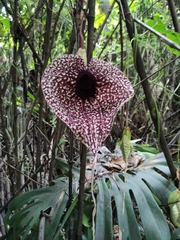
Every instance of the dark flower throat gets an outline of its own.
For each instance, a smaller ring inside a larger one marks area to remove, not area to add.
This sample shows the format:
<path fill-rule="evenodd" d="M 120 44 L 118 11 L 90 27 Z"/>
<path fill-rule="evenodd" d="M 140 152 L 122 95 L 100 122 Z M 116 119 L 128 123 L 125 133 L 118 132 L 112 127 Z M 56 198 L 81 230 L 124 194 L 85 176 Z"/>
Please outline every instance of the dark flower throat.
<path fill-rule="evenodd" d="M 92 98 L 90 97 L 95 97 L 96 87 L 96 78 L 89 72 L 85 70 L 82 70 L 78 75 L 76 81 L 76 87 L 75 91 L 76 95 L 80 97 L 80 98 L 84 100 L 87 99 Z"/>

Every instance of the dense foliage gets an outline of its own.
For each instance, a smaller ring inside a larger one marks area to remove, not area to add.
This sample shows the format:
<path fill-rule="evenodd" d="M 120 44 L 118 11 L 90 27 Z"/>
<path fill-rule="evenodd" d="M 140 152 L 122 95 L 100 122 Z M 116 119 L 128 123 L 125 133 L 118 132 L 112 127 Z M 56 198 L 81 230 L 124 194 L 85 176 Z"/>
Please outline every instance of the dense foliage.
<path fill-rule="evenodd" d="M 12 239 L 13 233 L 25 237 L 22 239 L 38 239 L 39 218 L 45 218 L 46 229 L 45 233 L 46 239 L 61 239 L 69 233 L 75 231 L 77 223 L 77 203 L 79 172 L 80 143 L 63 122 L 59 120 L 45 102 L 41 89 L 41 77 L 47 65 L 58 56 L 77 52 L 79 41 L 77 33 L 79 3 L 84 1 L 49 0 L 29 1 L 20 0 L 16 1 L 2 0 L 0 4 L 0 159 L 0 192 L 1 202 L 0 229 L 2 237 Z M 124 72 L 134 86 L 135 96 L 129 103 L 129 119 L 128 124 L 131 130 L 131 139 L 135 140 L 139 139 L 140 145 L 134 145 L 133 150 L 143 155 L 144 163 L 129 170 L 121 169 L 115 169 L 111 166 L 107 173 L 95 179 L 94 188 L 97 202 L 96 221 L 96 239 L 112 239 L 114 234 L 123 239 L 145 239 L 154 240 L 158 234 L 158 239 L 177 239 L 179 229 L 171 222 L 168 205 L 168 196 L 175 188 L 173 183 L 175 171 L 167 160 L 171 161 L 176 159 L 180 129 L 180 28 L 179 24 L 180 14 L 179 10 L 180 6 L 179 1 L 138 0 L 128 1 L 98 0 L 95 5 L 95 16 L 93 42 L 93 57 L 107 61 Z M 121 139 L 126 120 L 126 109 L 122 108 L 116 117 L 111 133 L 104 143 L 112 154 L 119 139 Z M 87 175 L 87 181 L 85 185 L 85 204 L 83 222 L 83 239 L 92 239 L 92 214 L 93 204 L 90 192 L 90 182 Z M 68 202 L 69 176 L 68 166 L 72 168 L 74 176 L 74 184 L 72 188 L 72 202 Z M 84 24 L 85 47 L 89 32 L 87 20 Z M 160 233 L 155 222 L 157 218 L 161 220 Z M 155 149 L 159 152 L 163 151 L 166 155 L 161 154 L 155 157 Z M 150 220 L 152 224 L 150 230 L 145 222 Z M 88 17 L 88 5 L 84 4 L 84 9 Z M 126 3 L 128 4 L 131 15 L 126 12 Z M 99 156 L 101 163 L 107 162 L 103 158 Z M 69 230 L 69 218 L 73 230 Z M 147 201 L 142 207 L 142 199 Z M 130 20 L 129 15 L 133 18 L 132 26 Z M 129 30 L 133 25 L 133 33 Z M 111 176 L 111 170 L 116 172 Z M 57 212 L 53 215 L 54 208 Z M 153 103 L 154 109 L 150 109 Z M 102 173 L 102 167 L 98 172 Z M 160 194 L 165 191 L 165 195 Z M 120 212 L 125 214 L 121 216 Z"/>

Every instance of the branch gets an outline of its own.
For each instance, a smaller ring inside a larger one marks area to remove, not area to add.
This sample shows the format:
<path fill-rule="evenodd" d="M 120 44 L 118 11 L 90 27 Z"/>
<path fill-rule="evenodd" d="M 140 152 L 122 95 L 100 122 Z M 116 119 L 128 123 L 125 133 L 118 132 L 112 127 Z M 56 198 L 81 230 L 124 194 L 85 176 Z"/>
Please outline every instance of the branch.
<path fill-rule="evenodd" d="M 24 32 L 21 27 L 21 26 L 17 21 L 17 27 L 20 31 L 20 35 L 21 33 L 22 35 L 26 41 L 31 50 L 38 61 L 41 67 L 43 67 L 43 65 L 42 61 L 36 51 L 31 43 L 30 44 L 29 38 Z M 1 1 L 7 12 L 9 14 L 13 17 L 13 14 L 9 8 L 5 0 L 1 0 Z"/>
<path fill-rule="evenodd" d="M 177 44 L 166 37 L 158 32 L 154 29 L 147 25 L 138 19 L 136 18 L 133 20 L 138 23 L 145 28 L 153 33 L 157 36 L 165 43 L 171 47 L 176 49 L 180 51 L 180 45 Z"/>
<path fill-rule="evenodd" d="M 178 18 L 177 19 L 176 8 L 173 0 L 167 0 L 171 14 L 174 26 L 176 32 L 180 33 L 180 26 Z"/>
<path fill-rule="evenodd" d="M 44 36 L 43 51 L 44 68 L 44 70 L 47 65 L 51 50 L 50 48 L 51 46 L 50 40 L 51 34 L 52 17 L 53 5 L 53 0 L 49 0 L 47 3 L 47 7 L 46 12 L 47 10 L 46 21 L 45 32 Z"/>
<path fill-rule="evenodd" d="M 138 73 L 142 81 L 141 83 L 146 97 L 146 101 L 149 109 L 152 120 L 159 138 L 159 140 L 162 150 L 163 151 L 169 168 L 172 176 L 172 179 L 175 180 L 176 178 L 176 169 L 173 163 L 164 134 L 162 127 L 161 121 L 157 107 L 155 102 L 151 93 L 151 91 L 145 70 L 143 62 L 141 55 L 140 50 L 136 41 L 135 40 L 134 21 L 130 12 L 127 1 L 125 0 L 121 0 L 122 6 L 123 6 L 126 24 L 127 30 L 131 41 L 134 54 L 134 61 L 136 70 Z M 119 1 L 117 0 L 118 6 L 119 4 L 119 8 L 121 11 L 121 6 Z"/>
<path fill-rule="evenodd" d="M 114 2 L 112 4 L 108 14 L 107 14 L 105 19 L 102 25 L 101 26 L 99 31 L 95 39 L 94 44 L 94 49 L 96 45 L 96 44 L 98 41 L 101 34 L 108 19 L 110 15 L 116 1 L 114 0 Z"/>

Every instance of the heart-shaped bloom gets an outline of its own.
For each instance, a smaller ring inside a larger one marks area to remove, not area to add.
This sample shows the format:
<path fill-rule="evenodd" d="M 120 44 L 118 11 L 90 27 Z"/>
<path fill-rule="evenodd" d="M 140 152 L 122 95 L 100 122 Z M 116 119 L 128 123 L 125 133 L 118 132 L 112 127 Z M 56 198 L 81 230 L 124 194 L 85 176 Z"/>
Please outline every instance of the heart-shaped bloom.
<path fill-rule="evenodd" d="M 96 155 L 102 142 L 110 132 L 114 118 L 121 106 L 131 98 L 133 97 L 134 92 L 130 82 L 120 70 L 108 63 L 104 61 L 96 59 L 93 59 L 86 65 L 82 57 L 77 54 L 67 54 L 56 59 L 46 68 L 42 77 L 42 89 L 46 100 L 49 106 L 53 109 L 55 113 L 62 121 L 66 123 L 78 138 Z"/>

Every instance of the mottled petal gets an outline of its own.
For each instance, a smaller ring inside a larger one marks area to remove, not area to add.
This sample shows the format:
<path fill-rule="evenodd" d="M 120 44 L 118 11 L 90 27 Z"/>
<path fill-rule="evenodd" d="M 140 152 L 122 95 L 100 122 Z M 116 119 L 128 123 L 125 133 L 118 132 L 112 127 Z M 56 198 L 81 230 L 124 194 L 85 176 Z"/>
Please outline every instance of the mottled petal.
<path fill-rule="evenodd" d="M 46 100 L 57 116 L 68 125 L 77 137 L 96 154 L 102 142 L 108 135 L 111 129 L 113 121 L 120 107 L 132 97 L 134 93 L 133 89 L 129 81 L 121 71 L 108 63 L 97 59 L 92 59 L 90 63 L 86 66 L 80 56 L 70 54 L 72 55 L 65 55 L 53 61 L 46 69 L 42 78 L 42 89 Z M 76 83 L 77 77 L 82 75 L 80 71 L 88 71 L 88 76 L 92 76 L 96 81 L 96 90 L 92 97 L 86 99 L 85 97 L 75 93 L 77 93 Z"/>

